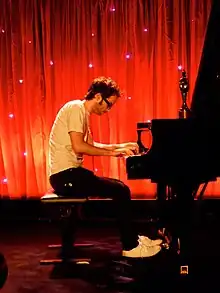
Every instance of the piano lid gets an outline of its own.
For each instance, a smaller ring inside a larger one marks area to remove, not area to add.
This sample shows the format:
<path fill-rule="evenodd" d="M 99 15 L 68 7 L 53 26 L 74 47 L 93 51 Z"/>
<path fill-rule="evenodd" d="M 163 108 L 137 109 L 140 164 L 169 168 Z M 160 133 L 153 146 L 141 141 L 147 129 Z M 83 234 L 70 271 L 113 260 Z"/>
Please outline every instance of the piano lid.
<path fill-rule="evenodd" d="M 194 117 L 215 121 L 217 120 L 220 121 L 220 0 L 213 0 L 206 32 L 203 49 L 202 55 L 199 68 L 198 74 L 192 98 L 191 109 Z"/>

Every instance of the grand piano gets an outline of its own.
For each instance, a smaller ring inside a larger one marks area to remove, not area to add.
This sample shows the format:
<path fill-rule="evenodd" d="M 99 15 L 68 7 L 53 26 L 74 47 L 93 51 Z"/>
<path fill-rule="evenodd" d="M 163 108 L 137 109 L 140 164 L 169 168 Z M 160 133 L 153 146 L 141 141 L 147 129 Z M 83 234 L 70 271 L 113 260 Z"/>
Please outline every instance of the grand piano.
<path fill-rule="evenodd" d="M 126 161 L 127 179 L 151 179 L 152 182 L 157 183 L 158 189 L 158 199 L 164 199 L 165 187 L 169 187 L 172 192 L 172 199 L 177 203 L 176 208 L 176 216 L 178 216 L 178 221 L 174 220 L 179 225 L 176 231 L 177 237 L 180 237 L 184 243 L 185 255 L 189 250 L 189 242 L 190 218 L 189 213 L 192 202 L 198 188 L 202 184 L 206 184 L 211 181 L 215 181 L 220 175 L 220 144 L 219 140 L 220 132 L 220 28 L 220 0 L 213 0 L 212 6 L 207 27 L 202 54 L 190 109 L 191 113 L 190 117 L 186 119 L 153 119 L 151 123 L 145 122 L 137 122 L 138 142 L 142 150 L 144 146 L 141 141 L 141 131 L 145 129 L 150 129 L 153 141 L 150 149 L 145 153 L 136 156 L 128 157 Z"/>

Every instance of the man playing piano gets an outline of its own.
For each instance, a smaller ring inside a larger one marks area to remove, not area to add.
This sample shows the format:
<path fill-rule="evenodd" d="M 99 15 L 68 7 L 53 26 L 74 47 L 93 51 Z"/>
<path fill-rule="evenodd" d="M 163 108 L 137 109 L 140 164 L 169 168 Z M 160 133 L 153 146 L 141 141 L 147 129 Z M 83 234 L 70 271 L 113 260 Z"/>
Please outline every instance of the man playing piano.
<path fill-rule="evenodd" d="M 101 115 L 108 112 L 117 101 L 120 96 L 120 92 L 119 88 L 115 82 L 109 78 L 99 77 L 93 81 L 86 94 L 84 100 L 76 100 L 68 102 L 61 108 L 56 117 L 50 134 L 49 149 L 49 164 L 50 182 L 55 191 L 67 196 L 80 196 L 84 197 L 95 196 L 105 197 L 113 199 L 117 210 L 117 217 L 120 233 L 122 245 L 122 255 L 128 257 L 148 257 L 157 254 L 161 249 L 160 245 L 163 240 L 152 240 L 145 236 L 138 236 L 132 226 L 131 203 L 131 194 L 129 188 L 122 182 L 116 179 L 96 176 L 93 172 L 83 167 L 83 155 L 98 156 L 111 156 L 116 157 L 129 156 L 138 152 L 138 144 L 131 142 L 120 144 L 103 144 L 94 142 L 90 131 L 89 122 L 89 118 L 90 114 L 94 114 Z"/>

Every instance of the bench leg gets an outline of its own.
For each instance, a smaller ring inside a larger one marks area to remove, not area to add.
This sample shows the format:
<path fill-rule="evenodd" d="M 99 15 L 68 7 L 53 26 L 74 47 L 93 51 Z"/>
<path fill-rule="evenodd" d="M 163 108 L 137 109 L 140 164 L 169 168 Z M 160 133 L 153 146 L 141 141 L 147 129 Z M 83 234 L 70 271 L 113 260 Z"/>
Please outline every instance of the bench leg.
<path fill-rule="evenodd" d="M 67 258 L 71 257 L 74 252 L 73 245 L 75 241 L 75 236 L 77 222 L 76 224 L 77 218 L 76 211 L 76 207 L 72 206 L 74 207 L 67 207 L 61 208 L 61 217 L 60 221 L 61 239 L 61 255 L 63 258 Z"/>
<path fill-rule="evenodd" d="M 60 248 L 60 258 L 43 260 L 40 261 L 40 264 L 44 265 L 64 263 L 68 262 L 79 264 L 89 264 L 91 260 L 90 258 L 77 258 L 75 254 L 75 248 L 82 248 L 91 247 L 94 245 L 92 244 L 75 244 L 75 235 L 77 224 L 78 217 L 77 216 L 77 208 L 76 206 L 68 207 L 65 206 L 60 208 L 60 221 L 61 241 L 61 245 L 50 245 L 47 247 L 52 248 Z"/>

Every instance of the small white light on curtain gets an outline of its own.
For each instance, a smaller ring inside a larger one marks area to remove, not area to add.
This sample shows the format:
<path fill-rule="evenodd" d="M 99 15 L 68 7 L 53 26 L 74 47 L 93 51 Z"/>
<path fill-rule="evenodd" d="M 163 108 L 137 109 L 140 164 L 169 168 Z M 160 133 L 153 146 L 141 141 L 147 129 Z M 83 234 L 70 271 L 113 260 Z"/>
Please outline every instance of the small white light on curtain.
<path fill-rule="evenodd" d="M 6 184 L 8 182 L 7 178 L 3 178 L 2 181 L 3 184 Z"/>
<path fill-rule="evenodd" d="M 99 169 L 95 168 L 95 172 L 99 171 L 97 170 Z"/>
<path fill-rule="evenodd" d="M 0 30 L 2 31 L 0 32 L 5 33 L 5 30 L 3 29 Z"/>
<path fill-rule="evenodd" d="M 182 64 L 181 66 L 180 64 L 178 67 L 178 70 L 182 70 L 183 68 Z"/>
<path fill-rule="evenodd" d="M 30 39 L 28 43 L 31 44 L 32 42 Z"/>
<path fill-rule="evenodd" d="M 19 79 L 19 83 L 22 84 L 23 83 L 23 79 Z"/>
<path fill-rule="evenodd" d="M 131 100 L 133 98 L 130 96 L 126 99 Z"/>
<path fill-rule="evenodd" d="M 14 114 L 10 113 L 8 116 L 10 117 L 8 118 L 12 118 L 10 119 L 14 118 Z"/>
<path fill-rule="evenodd" d="M 110 9 L 111 12 L 115 12 L 116 9 L 113 7 L 111 8 Z"/>
<path fill-rule="evenodd" d="M 24 152 L 23 155 L 26 156 L 27 156 L 27 152 Z"/>
<path fill-rule="evenodd" d="M 128 52 L 125 57 L 127 58 L 125 59 L 130 59 L 131 56 Z"/>
<path fill-rule="evenodd" d="M 51 59 L 50 62 L 51 67 L 54 63 Z"/>
<path fill-rule="evenodd" d="M 88 66 L 89 68 L 93 68 L 93 64 L 91 62 Z"/>
<path fill-rule="evenodd" d="M 144 32 L 148 32 L 148 29 L 146 28 L 145 27 Z"/>
<path fill-rule="evenodd" d="M 96 34 L 92 33 L 92 37 L 96 36 L 94 35 Z"/>

